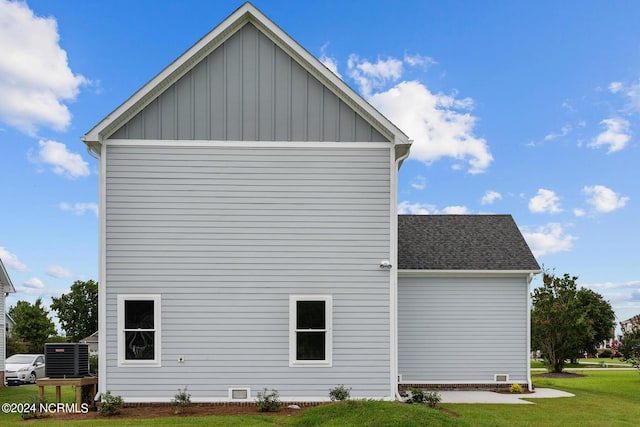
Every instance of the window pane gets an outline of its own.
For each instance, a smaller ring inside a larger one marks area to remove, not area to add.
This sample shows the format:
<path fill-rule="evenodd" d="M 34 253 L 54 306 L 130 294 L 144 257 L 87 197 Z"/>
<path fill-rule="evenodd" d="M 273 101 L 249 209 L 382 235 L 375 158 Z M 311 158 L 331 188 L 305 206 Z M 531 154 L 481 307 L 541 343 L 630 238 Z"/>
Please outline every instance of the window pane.
<path fill-rule="evenodd" d="M 325 329 L 325 301 L 297 301 L 297 318 L 296 329 Z"/>
<path fill-rule="evenodd" d="M 154 360 L 154 346 L 155 332 L 151 331 L 125 331 L 125 341 L 126 345 L 125 358 L 128 360 Z"/>
<path fill-rule="evenodd" d="M 125 301 L 125 329 L 154 329 L 154 301 L 145 301 L 132 300 L 128 301 Z"/>
<path fill-rule="evenodd" d="M 297 332 L 297 360 L 325 360 L 325 332 Z"/>

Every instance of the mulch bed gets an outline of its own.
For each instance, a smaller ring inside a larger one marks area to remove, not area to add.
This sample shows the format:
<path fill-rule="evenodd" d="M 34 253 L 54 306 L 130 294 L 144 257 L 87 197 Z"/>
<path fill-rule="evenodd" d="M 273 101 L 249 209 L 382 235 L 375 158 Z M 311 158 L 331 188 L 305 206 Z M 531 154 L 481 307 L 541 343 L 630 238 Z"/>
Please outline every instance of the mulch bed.
<path fill-rule="evenodd" d="M 536 374 L 532 375 L 535 377 L 550 378 L 574 378 L 583 377 L 586 375 L 576 373 L 566 372 L 557 373 L 553 372 Z"/>
<path fill-rule="evenodd" d="M 171 406 L 148 406 L 124 407 L 119 415 L 107 417 L 102 416 L 98 411 L 90 411 L 86 414 L 78 413 L 70 413 L 60 412 L 49 414 L 44 418 L 59 420 L 80 420 L 103 419 L 116 421 L 120 419 L 138 419 L 168 417 L 174 417 L 179 418 L 193 416 L 222 416 L 235 415 L 278 416 L 291 416 L 296 415 L 313 406 L 301 406 L 300 409 L 290 409 L 285 406 L 280 411 L 274 412 L 258 412 L 256 405 L 201 405 L 195 404 L 183 410 L 181 414 L 174 414 L 174 408 Z"/>

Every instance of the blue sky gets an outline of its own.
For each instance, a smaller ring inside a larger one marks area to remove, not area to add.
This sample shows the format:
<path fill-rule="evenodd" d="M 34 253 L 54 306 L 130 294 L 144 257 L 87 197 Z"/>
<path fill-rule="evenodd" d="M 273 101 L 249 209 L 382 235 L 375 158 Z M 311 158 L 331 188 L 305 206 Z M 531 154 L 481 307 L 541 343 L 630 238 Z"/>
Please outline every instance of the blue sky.
<path fill-rule="evenodd" d="M 640 313 L 640 220 L 640 143 L 640 3 L 633 1 L 548 1 L 526 2 L 498 1 L 254 1 L 256 6 L 405 131 L 414 142 L 411 156 L 400 171 L 398 208 L 405 213 L 511 213 L 540 262 L 548 269 L 579 276 L 579 284 L 597 291 L 610 301 L 620 321 Z M 98 279 L 97 161 L 88 155 L 80 137 L 243 3 L 239 1 L 45 1 L 15 2 L 0 0 L 0 207 L 0 255 L 18 292 L 8 298 L 8 307 L 19 300 L 49 299 L 67 291 L 74 280 Z"/>

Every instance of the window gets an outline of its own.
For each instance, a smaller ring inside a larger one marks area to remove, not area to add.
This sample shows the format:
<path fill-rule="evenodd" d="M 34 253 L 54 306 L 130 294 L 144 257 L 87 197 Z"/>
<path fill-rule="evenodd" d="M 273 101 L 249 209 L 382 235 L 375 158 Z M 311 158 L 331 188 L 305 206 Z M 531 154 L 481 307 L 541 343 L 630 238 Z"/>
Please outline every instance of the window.
<path fill-rule="evenodd" d="M 290 296 L 290 366 L 331 366 L 332 344 L 332 296 L 324 296 L 310 295 L 308 296 Z"/>
<path fill-rule="evenodd" d="M 118 366 L 160 366 L 160 295 L 118 295 Z"/>

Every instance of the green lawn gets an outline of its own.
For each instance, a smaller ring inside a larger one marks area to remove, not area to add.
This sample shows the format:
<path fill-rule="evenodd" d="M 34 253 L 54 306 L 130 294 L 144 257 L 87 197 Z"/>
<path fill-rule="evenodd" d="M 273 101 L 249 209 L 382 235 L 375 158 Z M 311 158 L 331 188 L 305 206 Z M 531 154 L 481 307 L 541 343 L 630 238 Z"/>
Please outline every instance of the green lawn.
<path fill-rule="evenodd" d="M 202 426 L 322 426 L 450 426 L 582 426 L 636 426 L 640 417 L 640 376 L 637 370 L 612 370 L 583 371 L 585 377 L 556 379 L 534 377 L 534 384 L 538 387 L 550 387 L 573 393 L 576 397 L 548 399 L 532 399 L 533 405 L 457 404 L 444 404 L 440 406 L 446 411 L 436 411 L 421 405 L 409 405 L 395 402 L 353 401 L 313 408 L 293 417 L 280 416 L 270 417 L 253 416 L 233 417 L 172 417 L 144 420 L 118 420 L 118 425 L 167 426 L 179 425 Z M 38 393 L 35 386 L 0 388 L 0 402 L 29 402 Z M 70 421 L 56 422 L 44 419 L 34 422 L 38 425 L 64 426 L 113 425 L 115 420 Z M 0 425 L 25 425 L 18 414 L 0 414 Z M 73 402 L 73 389 L 63 389 L 63 401 Z M 52 402 L 54 398 L 52 389 L 47 391 L 47 399 Z M 455 417 L 446 412 L 454 412 L 460 416 Z"/>
<path fill-rule="evenodd" d="M 584 358 L 582 359 L 578 359 L 579 364 L 573 364 L 569 363 L 565 364 L 565 369 L 584 368 L 602 368 L 603 364 L 608 368 L 628 368 L 632 366 L 621 361 L 617 358 L 612 359 L 608 358 Z M 539 361 L 535 361 L 531 360 L 531 369 L 538 369 L 545 368 L 543 362 Z"/>

